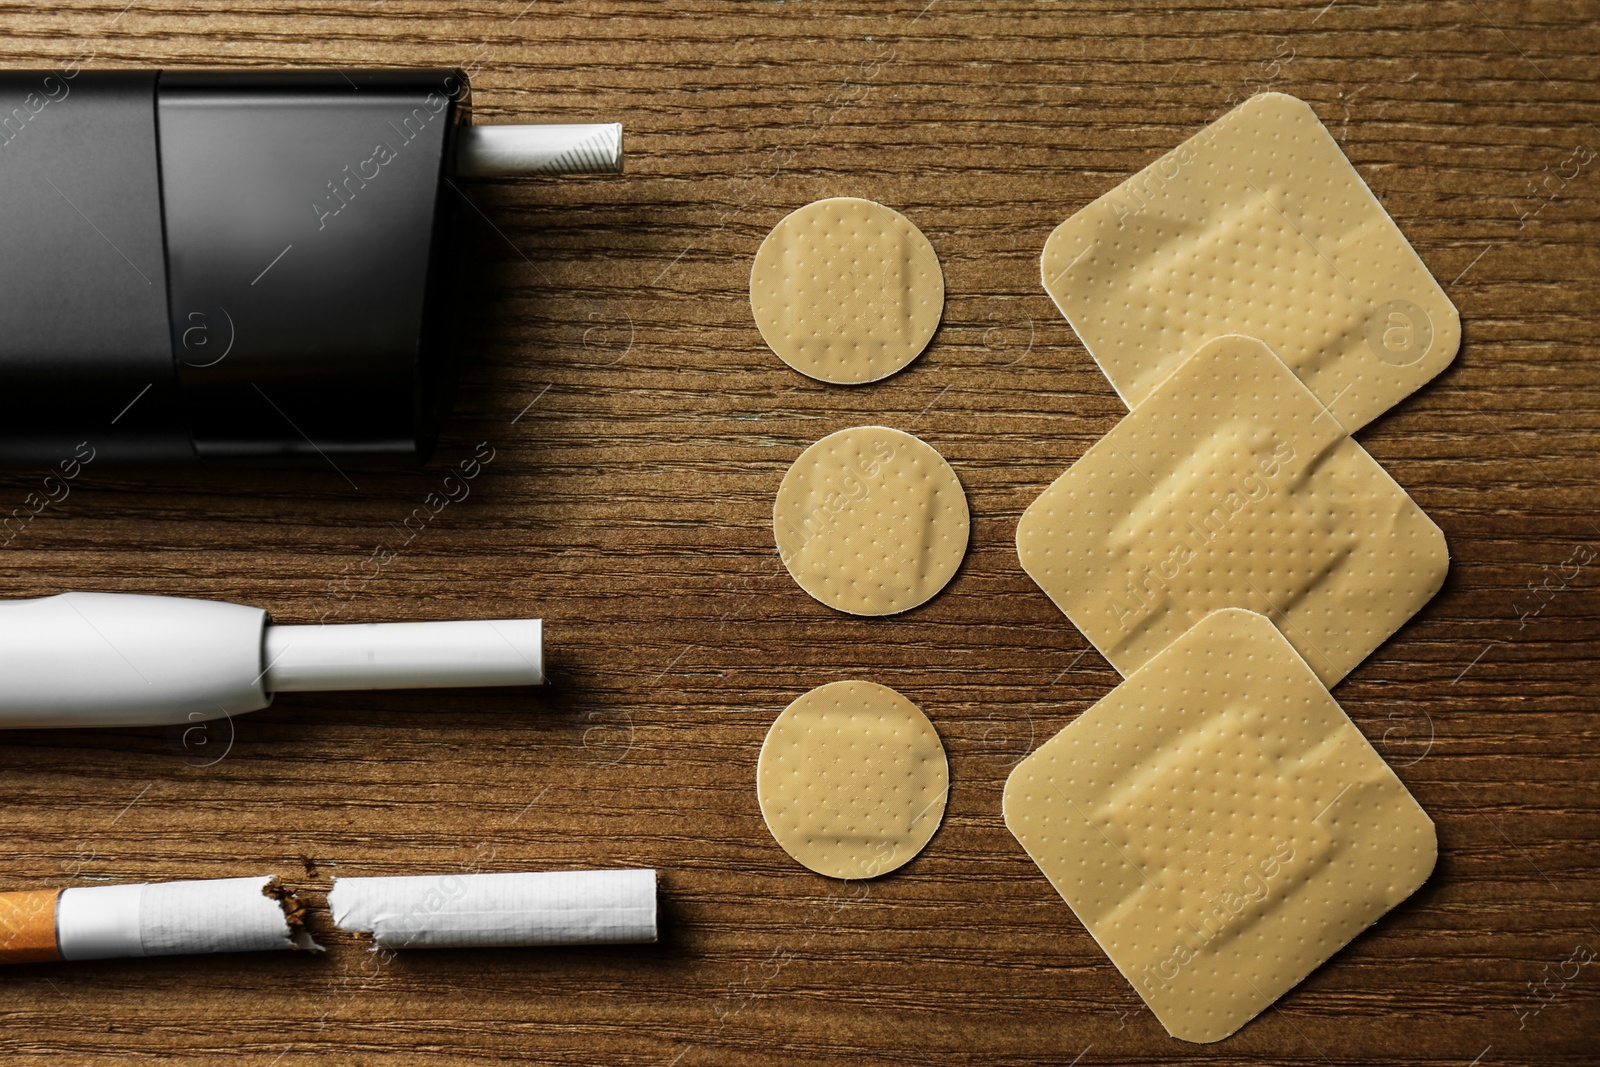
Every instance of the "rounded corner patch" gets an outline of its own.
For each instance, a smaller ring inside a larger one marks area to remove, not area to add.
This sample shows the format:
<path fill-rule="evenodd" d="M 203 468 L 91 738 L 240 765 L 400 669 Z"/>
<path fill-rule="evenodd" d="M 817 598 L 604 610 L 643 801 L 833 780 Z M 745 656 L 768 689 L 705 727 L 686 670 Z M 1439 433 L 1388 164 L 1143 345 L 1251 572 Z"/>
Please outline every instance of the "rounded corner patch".
<path fill-rule="evenodd" d="M 1018 765 L 1003 791 L 1007 827 L 1172 1036 L 1194 1042 L 1215 1042 L 1233 1033 L 1424 883 L 1438 859 L 1434 824 L 1277 628 L 1260 614 L 1233 609 L 1210 614 Z"/>
<path fill-rule="evenodd" d="M 1210 342 L 1177 369 L 1030 505 L 1017 526 L 1018 555 L 1025 570 L 1116 668 L 1127 676 L 1213 611 L 1237 606 L 1269 616 L 1327 686 L 1335 684 L 1426 604 L 1443 584 L 1449 555 L 1439 529 L 1262 341 L 1235 334 Z"/>
<path fill-rule="evenodd" d="M 1350 432 L 1358 430 L 1445 369 L 1460 347 L 1459 317 L 1448 297 L 1308 104 L 1284 94 L 1267 92 L 1246 101 L 1058 226 L 1047 239 L 1040 261 L 1044 286 L 1116 390 L 1133 408 L 1194 350 L 1222 334 L 1241 333 L 1263 339 Z"/>

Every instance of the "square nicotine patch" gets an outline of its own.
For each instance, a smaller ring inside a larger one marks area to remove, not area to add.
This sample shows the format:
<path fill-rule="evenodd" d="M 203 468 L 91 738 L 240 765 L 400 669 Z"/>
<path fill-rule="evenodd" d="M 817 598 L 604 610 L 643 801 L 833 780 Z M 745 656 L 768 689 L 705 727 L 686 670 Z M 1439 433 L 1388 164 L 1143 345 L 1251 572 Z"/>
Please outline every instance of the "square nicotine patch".
<path fill-rule="evenodd" d="M 1267 614 L 1328 687 L 1332 687 L 1438 592 L 1449 565 L 1443 533 L 1267 347 L 1253 338 L 1233 336 L 1213 340 L 1180 367 L 1038 498 L 1020 518 L 1017 535 L 1018 557 L 1029 574 L 1123 676 L 1138 668 L 1213 611 L 1236 606 Z"/>
<path fill-rule="evenodd" d="M 1004 794 L 1005 823 L 1111 960 L 1174 1037 L 1197 1042 L 1218 1041 L 1237 1030 L 1424 883 L 1438 857 L 1434 824 L 1269 619 L 1232 608 L 1213 613 L 1023 761 L 1009 777 Z"/>
<path fill-rule="evenodd" d="M 1459 346 L 1460 324 L 1456 309 L 1308 105 L 1282 93 L 1255 96 L 1061 224 L 1047 240 L 1040 264 L 1044 286 L 1125 402 L 1135 407 L 1192 352 L 1213 337 L 1237 332 L 1263 339 L 1352 433 L 1432 379 L 1451 362 Z"/>

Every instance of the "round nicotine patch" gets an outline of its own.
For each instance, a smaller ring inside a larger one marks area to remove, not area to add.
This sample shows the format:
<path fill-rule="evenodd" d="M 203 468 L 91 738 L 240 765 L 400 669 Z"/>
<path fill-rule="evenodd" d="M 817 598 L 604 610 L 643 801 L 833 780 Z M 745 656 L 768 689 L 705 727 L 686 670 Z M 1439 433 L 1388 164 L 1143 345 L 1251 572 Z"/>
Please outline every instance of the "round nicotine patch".
<path fill-rule="evenodd" d="M 777 842 L 798 862 L 821 875 L 843 879 L 874 878 L 904 865 L 926 845 L 940 824 L 948 797 L 948 764 L 935 727 L 915 704 L 891 688 L 865 681 L 840 681 L 821 686 L 796 699 L 775 719 L 762 747 L 757 768 L 757 791 L 763 818 Z"/>
<path fill-rule="evenodd" d="M 969 542 L 969 512 L 962 487 L 952 468 L 935 449 L 912 435 L 886 427 L 868 426 L 838 431 L 811 445 L 792 465 L 780 485 L 774 507 L 774 533 L 779 554 L 791 575 L 806 592 L 831 608 L 857 615 L 886 615 L 906 611 L 927 601 L 945 586 L 957 570 Z"/>
<path fill-rule="evenodd" d="M 885 378 L 906 366 L 926 347 L 941 319 L 945 286 L 937 257 L 926 237 L 904 215 L 866 199 L 843 197 L 820 200 L 795 210 L 776 225 L 757 251 L 751 273 L 751 305 L 756 324 L 768 346 L 789 366 L 811 377 L 835 384 L 861 384 Z"/>

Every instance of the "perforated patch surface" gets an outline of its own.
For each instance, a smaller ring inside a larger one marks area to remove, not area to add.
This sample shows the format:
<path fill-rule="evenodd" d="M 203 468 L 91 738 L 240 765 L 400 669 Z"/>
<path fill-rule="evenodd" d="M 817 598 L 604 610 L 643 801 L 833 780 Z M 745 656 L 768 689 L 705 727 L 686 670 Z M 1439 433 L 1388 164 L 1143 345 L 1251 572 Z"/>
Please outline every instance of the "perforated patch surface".
<path fill-rule="evenodd" d="M 1200 1042 L 1217 1041 L 1238 1029 L 1425 882 L 1438 856 L 1433 823 L 1275 627 L 1261 615 L 1237 609 L 1213 613 L 1017 766 L 1003 793 L 1006 824 L 1108 956 L 1174 1037 Z"/>
<path fill-rule="evenodd" d="M 939 592 L 956 572 L 969 542 L 969 514 L 964 493 L 955 473 L 936 450 L 914 436 L 888 427 L 870 426 L 837 431 L 812 445 L 795 461 L 781 483 L 774 506 L 774 534 L 780 556 L 794 579 L 807 593 L 828 606 L 857 615 L 890 615 L 918 606 Z"/>
<path fill-rule="evenodd" d="M 900 370 L 925 349 L 941 319 L 945 286 L 936 254 L 925 236 L 904 216 L 875 202 L 857 198 L 830 198 L 807 205 L 782 218 L 759 247 L 751 270 L 751 305 L 756 324 L 768 346 L 792 368 L 811 377 L 835 384 L 858 384 L 879 380 Z"/>
<path fill-rule="evenodd" d="M 1422 607 L 1442 585 L 1449 558 L 1442 532 L 1261 341 L 1235 336 L 1216 339 L 1187 361 L 1042 494 L 1025 512 L 1016 532 L 1019 558 L 1030 575 L 1121 673 L 1128 675 L 1214 610 L 1238 606 L 1268 615 L 1327 686 L 1332 686 Z"/>
<path fill-rule="evenodd" d="M 1134 407 L 1203 342 L 1238 332 L 1264 340 L 1352 433 L 1404 398 L 1449 365 L 1459 346 L 1461 324 L 1455 308 L 1308 105 L 1281 93 L 1255 96 L 1060 225 L 1046 243 L 1041 263 L 1044 286 L 1123 399 Z"/>
<path fill-rule="evenodd" d="M 927 717 L 910 701 L 889 687 L 863 681 L 840 681 L 819 687 L 794 700 L 774 722 L 761 749 L 757 773 L 758 796 L 763 816 L 776 841 L 797 861 L 817 873 L 841 879 L 871 878 L 890 872 L 912 859 L 930 840 L 942 819 L 948 792 L 948 765 L 939 737 Z"/>

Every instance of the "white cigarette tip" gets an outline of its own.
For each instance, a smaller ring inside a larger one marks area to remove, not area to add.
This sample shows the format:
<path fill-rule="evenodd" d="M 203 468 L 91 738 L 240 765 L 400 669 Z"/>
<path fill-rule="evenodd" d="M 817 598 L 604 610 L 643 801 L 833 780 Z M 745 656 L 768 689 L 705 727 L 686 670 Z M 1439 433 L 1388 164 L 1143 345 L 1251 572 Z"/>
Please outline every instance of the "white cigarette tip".
<path fill-rule="evenodd" d="M 265 685 L 270 692 L 538 685 L 544 681 L 542 623 L 533 619 L 366 624 L 268 626 L 264 639 Z"/>
<path fill-rule="evenodd" d="M 471 178 L 623 172 L 623 133 L 621 123 L 600 124 L 494 125 L 460 127 L 457 134 L 453 169 L 458 177 Z"/>

